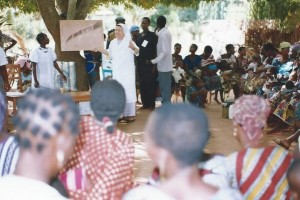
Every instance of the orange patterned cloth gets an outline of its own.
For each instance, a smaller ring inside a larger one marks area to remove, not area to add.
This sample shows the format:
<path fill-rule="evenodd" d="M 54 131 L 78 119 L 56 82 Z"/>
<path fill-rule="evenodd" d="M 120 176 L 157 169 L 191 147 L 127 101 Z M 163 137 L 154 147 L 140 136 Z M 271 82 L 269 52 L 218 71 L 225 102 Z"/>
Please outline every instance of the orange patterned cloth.
<path fill-rule="evenodd" d="M 92 117 L 83 116 L 80 125 L 80 134 L 78 137 L 73 154 L 65 166 L 60 175 L 60 179 L 64 184 L 69 193 L 71 199 L 85 199 L 118 200 L 122 198 L 123 194 L 133 187 L 133 174 L 134 152 L 134 148 L 132 139 L 118 129 L 112 134 L 107 133 L 105 128 Z"/>

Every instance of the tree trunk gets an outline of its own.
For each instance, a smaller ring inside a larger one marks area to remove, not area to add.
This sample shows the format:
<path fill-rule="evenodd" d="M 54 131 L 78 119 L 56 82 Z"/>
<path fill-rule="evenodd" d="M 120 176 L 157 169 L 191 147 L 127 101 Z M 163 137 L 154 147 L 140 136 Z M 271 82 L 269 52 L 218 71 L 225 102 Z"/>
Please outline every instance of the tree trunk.
<path fill-rule="evenodd" d="M 85 61 L 80 55 L 78 51 L 70 52 L 62 52 L 61 49 L 60 32 L 59 25 L 60 17 L 55 7 L 55 0 L 36 0 L 41 15 L 48 30 L 52 36 L 55 42 L 55 51 L 57 55 L 58 60 L 61 61 L 74 61 L 76 64 L 76 84 L 78 91 L 85 91 L 89 89 L 88 83 L 87 74 L 85 70 Z M 85 18 L 87 14 L 86 12 L 85 15 L 81 13 L 81 16 Z"/>

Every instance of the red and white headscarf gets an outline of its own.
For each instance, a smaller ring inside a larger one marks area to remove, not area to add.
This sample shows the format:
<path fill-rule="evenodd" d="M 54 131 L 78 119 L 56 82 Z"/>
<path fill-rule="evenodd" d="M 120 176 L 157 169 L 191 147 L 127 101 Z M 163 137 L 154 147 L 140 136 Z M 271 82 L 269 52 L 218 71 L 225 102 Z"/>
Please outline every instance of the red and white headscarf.
<path fill-rule="evenodd" d="M 245 95 L 236 100 L 233 106 L 233 120 L 235 124 L 239 124 L 243 128 L 244 132 L 248 137 L 250 140 L 254 141 L 258 141 L 263 136 L 263 132 L 262 130 L 266 124 L 267 117 L 269 116 L 270 111 L 270 107 L 269 102 L 262 98 L 258 96 L 254 95 Z"/>

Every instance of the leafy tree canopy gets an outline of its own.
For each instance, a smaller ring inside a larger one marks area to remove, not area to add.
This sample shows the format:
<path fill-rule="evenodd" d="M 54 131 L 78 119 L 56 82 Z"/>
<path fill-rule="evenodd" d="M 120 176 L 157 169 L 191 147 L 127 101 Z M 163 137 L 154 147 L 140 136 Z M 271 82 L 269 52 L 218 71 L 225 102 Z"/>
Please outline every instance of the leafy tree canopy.
<path fill-rule="evenodd" d="M 274 19 L 280 22 L 280 26 L 284 29 L 288 29 L 295 26 L 299 22 L 300 14 L 300 0 L 247 0 L 251 5 L 251 17 L 258 20 L 267 19 Z M 140 6 L 144 8 L 150 8 L 154 7 L 158 4 L 167 5 L 173 5 L 181 7 L 197 7 L 200 1 L 212 2 L 217 0 L 153 0 L 149 1 L 141 0 L 72 0 L 76 2 L 77 6 L 81 5 L 82 1 L 89 2 L 89 6 L 88 13 L 94 9 L 98 8 L 98 6 L 110 3 L 115 4 L 124 3 L 127 7 L 131 7 L 133 4 Z M 37 12 L 39 11 L 36 0 L 0 0 L 0 4 L 2 8 L 8 8 L 6 7 L 15 8 L 22 12 L 28 13 Z M 63 12 L 68 6 L 68 2 L 71 0 L 46 0 L 49 1 L 55 1 L 57 6 Z M 189 16 L 181 13 L 183 18 L 193 18 L 193 15 Z M 229 0 L 222 0 L 227 1 Z"/>
<path fill-rule="evenodd" d="M 279 23 L 280 28 L 288 31 L 294 29 L 295 25 L 299 24 L 300 14 L 300 0 L 247 0 L 250 2 L 251 8 L 251 17 L 254 19 L 260 20 L 271 19 L 277 20 Z"/>
<path fill-rule="evenodd" d="M 77 5 L 80 5 L 82 1 L 91 1 L 91 5 L 90 10 L 91 11 L 96 8 L 100 5 L 108 4 L 109 3 L 116 4 L 123 3 L 127 6 L 129 7 L 134 4 L 140 6 L 144 8 L 151 8 L 158 4 L 169 5 L 173 5 L 181 7 L 197 7 L 200 1 L 203 1 L 210 2 L 215 0 L 154 0 L 149 1 L 141 0 L 127 0 L 129 1 L 121 0 L 77 0 Z M 37 0 L 0 0 L 0 4 L 2 8 L 16 8 L 22 12 L 29 13 L 36 12 L 38 11 L 38 7 L 36 1 Z M 58 6 L 62 4 L 68 4 L 68 0 L 55 0 Z M 53 0 L 47 0 L 50 1 L 55 1 Z"/>

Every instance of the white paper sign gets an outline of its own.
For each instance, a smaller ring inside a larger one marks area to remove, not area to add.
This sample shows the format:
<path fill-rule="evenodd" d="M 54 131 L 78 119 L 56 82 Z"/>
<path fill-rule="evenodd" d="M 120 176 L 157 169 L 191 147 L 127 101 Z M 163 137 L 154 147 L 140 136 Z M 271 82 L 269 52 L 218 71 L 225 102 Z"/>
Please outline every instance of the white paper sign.
<path fill-rule="evenodd" d="M 144 47 L 146 47 L 148 43 L 148 41 L 146 40 L 144 40 L 141 46 Z"/>

